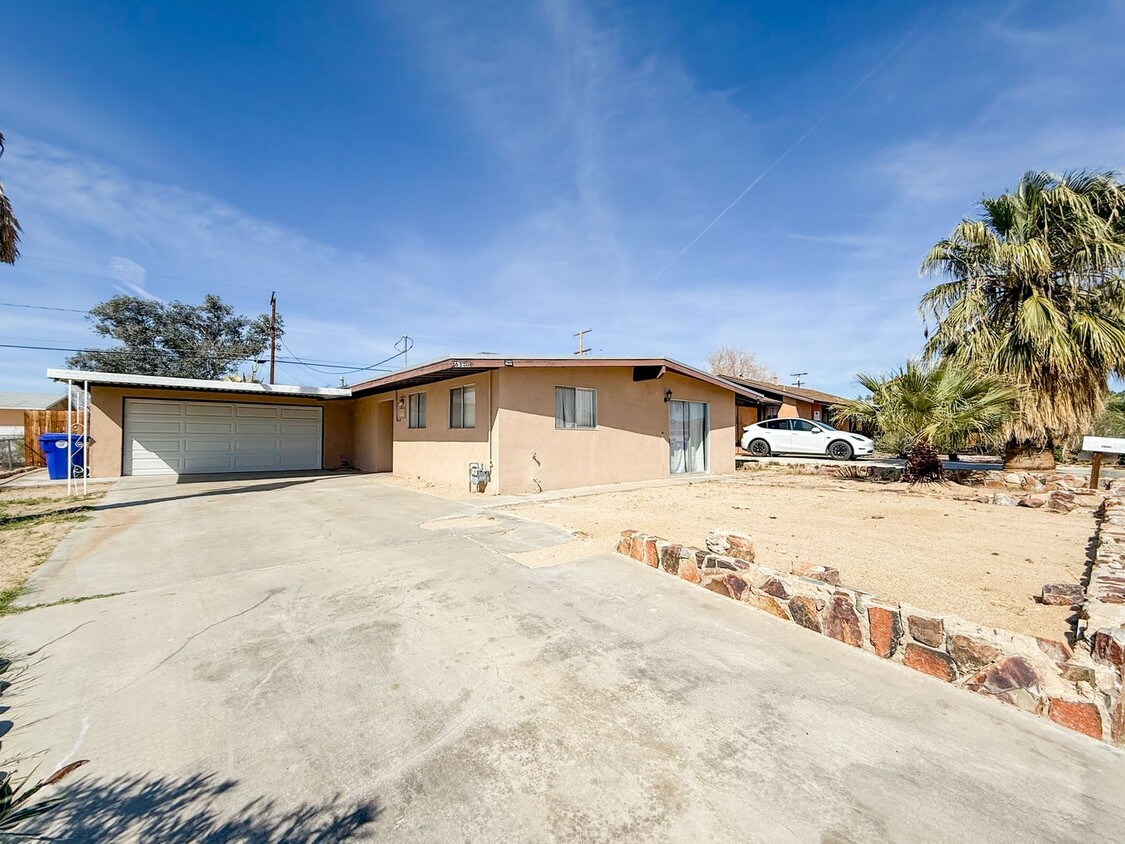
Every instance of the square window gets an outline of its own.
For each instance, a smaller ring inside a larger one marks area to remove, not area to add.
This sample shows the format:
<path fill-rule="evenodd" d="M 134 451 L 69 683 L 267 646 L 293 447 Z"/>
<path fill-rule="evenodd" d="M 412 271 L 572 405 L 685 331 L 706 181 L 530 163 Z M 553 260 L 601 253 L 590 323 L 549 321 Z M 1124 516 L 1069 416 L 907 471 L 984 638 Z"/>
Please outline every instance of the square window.
<path fill-rule="evenodd" d="M 594 389 L 568 387 L 555 387 L 555 428 L 562 429 L 592 430 L 597 428 L 597 395 Z"/>

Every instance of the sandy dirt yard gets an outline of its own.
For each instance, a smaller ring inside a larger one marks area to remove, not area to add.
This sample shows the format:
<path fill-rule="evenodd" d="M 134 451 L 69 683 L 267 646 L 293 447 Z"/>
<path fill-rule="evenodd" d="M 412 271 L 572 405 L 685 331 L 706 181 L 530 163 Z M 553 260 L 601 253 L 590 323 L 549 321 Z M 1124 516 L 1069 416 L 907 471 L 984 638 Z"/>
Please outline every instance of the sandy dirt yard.
<path fill-rule="evenodd" d="M 76 523 L 87 518 L 90 506 L 102 498 L 112 484 L 90 484 L 86 495 L 67 496 L 65 486 L 0 488 L 0 613 L 21 593 L 24 582 L 34 568 L 48 558 L 55 547 Z"/>
<path fill-rule="evenodd" d="M 1033 598 L 1047 582 L 1079 582 L 1095 526 L 1091 510 L 1079 508 L 1069 515 L 956 500 L 981 492 L 976 488 L 951 486 L 912 489 L 902 483 L 878 484 L 765 470 L 741 473 L 735 479 L 655 487 L 504 507 L 508 512 L 580 532 L 574 542 L 524 562 L 540 565 L 613 549 L 622 529 L 633 528 L 685 544 L 702 546 L 710 528 L 728 528 L 748 533 L 754 538 L 758 563 L 784 571 L 800 561 L 837 567 L 843 584 L 924 609 L 957 615 L 982 624 L 1060 640 L 1069 629 L 1069 608 L 1039 605 Z"/>

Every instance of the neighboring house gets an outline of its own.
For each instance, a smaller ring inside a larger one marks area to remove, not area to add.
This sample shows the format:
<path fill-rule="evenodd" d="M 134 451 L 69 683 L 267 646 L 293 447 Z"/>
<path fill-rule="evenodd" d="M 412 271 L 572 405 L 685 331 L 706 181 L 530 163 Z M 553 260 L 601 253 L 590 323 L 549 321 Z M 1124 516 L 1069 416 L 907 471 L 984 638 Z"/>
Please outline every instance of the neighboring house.
<path fill-rule="evenodd" d="M 832 416 L 834 407 L 847 399 L 838 396 L 806 388 L 779 384 L 774 382 L 724 376 L 727 380 L 762 394 L 771 404 L 761 406 L 762 416 L 749 407 L 739 410 L 739 431 L 745 426 L 764 419 L 773 417 L 800 418 L 837 424 Z M 851 427 L 846 423 L 842 423 L 836 427 Z"/>
<path fill-rule="evenodd" d="M 60 406 L 65 409 L 67 397 L 52 393 L 0 392 L 0 435 L 17 436 L 22 435 L 24 430 L 24 411 L 56 409 Z"/>
<path fill-rule="evenodd" d="M 341 389 L 299 387 L 56 370 L 47 371 L 50 379 L 89 385 L 91 396 L 91 477 L 135 474 L 186 474 L 351 468 L 420 478 L 434 483 L 469 485 L 471 466 L 490 472 L 487 492 L 514 493 L 663 478 L 676 474 L 727 474 L 734 471 L 734 438 L 738 407 L 759 409 L 770 401 L 754 390 L 669 359 L 545 358 L 503 358 L 479 355 L 445 358 Z"/>

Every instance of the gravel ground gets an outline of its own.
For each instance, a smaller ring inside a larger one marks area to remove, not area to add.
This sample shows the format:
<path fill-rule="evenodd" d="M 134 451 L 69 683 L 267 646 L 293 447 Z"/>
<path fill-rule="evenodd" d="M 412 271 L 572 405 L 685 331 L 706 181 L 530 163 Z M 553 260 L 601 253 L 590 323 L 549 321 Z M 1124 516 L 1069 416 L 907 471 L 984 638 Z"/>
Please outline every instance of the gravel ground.
<path fill-rule="evenodd" d="M 734 480 L 642 489 L 515 505 L 504 510 L 578 532 L 574 542 L 530 555 L 523 562 L 530 565 L 546 565 L 612 549 L 621 530 L 634 528 L 686 544 L 702 545 L 709 528 L 725 527 L 749 533 L 754 539 L 759 563 L 785 571 L 798 560 L 838 567 L 843 584 L 932 611 L 956 614 L 978 623 L 1060 640 L 1068 630 L 1069 608 L 1042 606 L 1033 599 L 1045 582 L 1077 582 L 1085 570 L 1087 547 L 1095 529 L 1091 510 L 1081 508 L 1068 515 L 957 500 L 980 492 L 980 488 L 952 486 L 913 489 L 901 483 L 881 484 L 795 474 L 782 469 L 741 472 Z"/>

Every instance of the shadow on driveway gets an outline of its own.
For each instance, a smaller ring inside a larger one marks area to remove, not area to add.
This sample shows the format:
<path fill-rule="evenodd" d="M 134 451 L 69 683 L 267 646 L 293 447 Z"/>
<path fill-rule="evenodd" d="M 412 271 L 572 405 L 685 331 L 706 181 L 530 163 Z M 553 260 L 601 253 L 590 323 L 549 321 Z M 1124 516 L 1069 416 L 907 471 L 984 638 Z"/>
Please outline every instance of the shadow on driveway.
<path fill-rule="evenodd" d="M 66 842 L 96 842 L 125 839 L 166 844 L 184 844 L 202 842 L 236 842 L 240 844 L 271 844 L 283 842 L 309 842 L 319 844 L 349 840 L 378 819 L 382 811 L 375 800 L 352 804 L 335 798 L 325 803 L 288 803 L 293 808 L 283 808 L 276 801 L 258 798 L 240 805 L 230 803 L 225 796 L 237 789 L 237 780 L 217 778 L 216 774 L 197 774 L 182 779 L 135 774 L 109 780 L 79 779 L 59 792 L 60 804 L 53 810 L 20 830 L 21 835 L 33 835 Z M 300 789 L 300 781 L 294 780 L 294 790 Z"/>
<path fill-rule="evenodd" d="M 165 502 L 207 497 L 269 492 L 301 485 L 314 483 L 325 478 L 322 476 L 301 479 L 280 480 L 270 483 L 245 486 L 229 486 L 197 492 L 187 492 L 156 497 L 135 496 L 125 501 L 98 504 L 90 508 L 96 511 L 103 511 L 149 505 Z M 237 479 L 232 477 L 223 476 L 222 478 L 212 478 L 212 482 Z M 180 482 L 178 482 L 172 489 L 178 489 Z M 248 480 L 244 476 L 236 480 Z"/>

